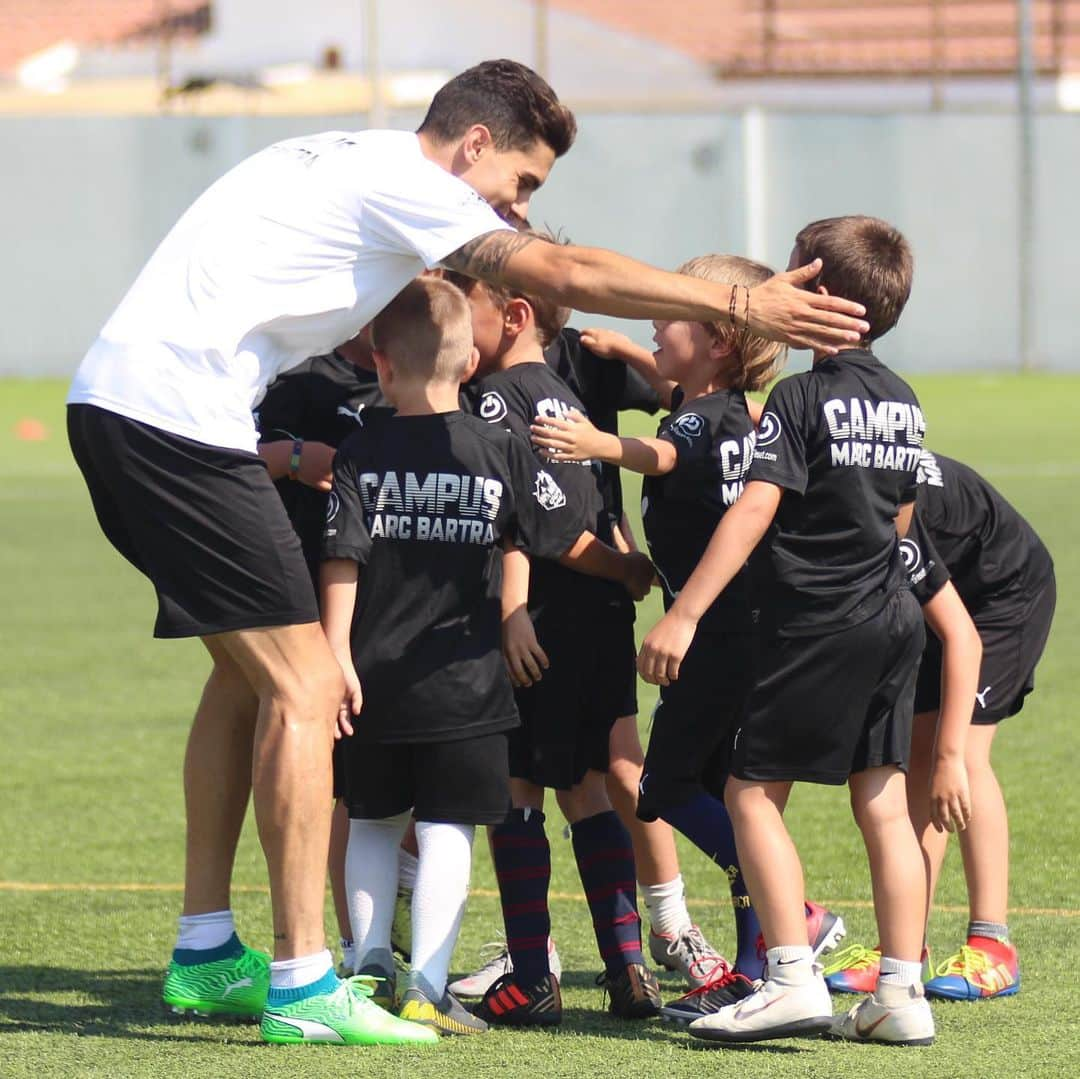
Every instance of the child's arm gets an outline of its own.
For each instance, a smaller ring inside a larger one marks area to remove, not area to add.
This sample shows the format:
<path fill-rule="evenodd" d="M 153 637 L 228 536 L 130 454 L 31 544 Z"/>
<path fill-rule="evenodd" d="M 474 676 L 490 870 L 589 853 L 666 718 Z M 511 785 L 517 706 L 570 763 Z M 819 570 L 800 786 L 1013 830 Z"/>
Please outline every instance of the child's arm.
<path fill-rule="evenodd" d="M 630 520 L 624 510 L 620 521 L 613 527 L 613 536 L 616 548 L 623 554 L 639 550 L 632 528 Z"/>
<path fill-rule="evenodd" d="M 668 611 L 646 636 L 638 658 L 638 670 L 644 680 L 651 683 L 665 685 L 678 678 L 680 665 L 693 639 L 699 620 L 743 566 L 772 523 L 778 509 L 783 491 L 781 487 L 765 481 L 751 481 L 733 506 L 726 512 L 715 530 L 703 556 Z"/>
<path fill-rule="evenodd" d="M 530 568 L 529 557 L 524 551 L 505 540 L 504 549 L 502 593 L 502 631 L 504 656 L 511 681 L 515 686 L 528 687 L 541 679 L 542 671 L 549 667 L 549 660 L 539 643 L 527 608 Z"/>
<path fill-rule="evenodd" d="M 938 831 L 964 830 L 970 820 L 971 808 L 965 761 L 965 741 L 973 710 L 982 654 L 982 645 L 977 631 L 963 603 L 951 582 L 947 582 L 923 607 L 924 618 L 942 643 L 942 665 L 940 706 L 930 774 L 930 820 Z"/>
<path fill-rule="evenodd" d="M 755 427 L 759 426 L 764 410 L 764 404 L 747 396 L 746 401 L 747 411 L 750 418 Z"/>
<path fill-rule="evenodd" d="M 625 335 L 616 331 L 600 328 L 588 328 L 581 331 L 580 338 L 581 344 L 597 356 L 607 359 L 614 359 L 624 363 L 638 373 L 656 393 L 662 406 L 670 411 L 673 392 L 677 383 L 663 377 L 659 372 L 653 355 L 646 349 L 638 345 Z"/>
<path fill-rule="evenodd" d="M 279 480 L 287 476 L 322 491 L 329 491 L 331 487 L 333 461 L 336 451 L 332 446 L 321 442 L 283 439 L 278 441 L 260 442 L 257 448 L 258 455 L 266 465 L 272 480 Z"/>
<path fill-rule="evenodd" d="M 346 559 L 329 559 L 322 562 L 320 573 L 321 603 L 321 623 L 331 648 L 338 661 L 345 679 L 345 692 L 339 710 L 336 737 L 353 734 L 352 716 L 360 715 L 363 700 L 360 683 L 353 663 L 350 642 L 350 634 L 356 599 L 359 572 L 357 562 Z"/>
<path fill-rule="evenodd" d="M 601 541 L 592 533 L 587 531 L 582 533 L 576 542 L 559 559 L 560 564 L 577 572 L 615 581 L 624 585 L 635 602 L 643 599 L 649 592 L 655 576 L 655 570 L 648 556 L 638 551 L 620 552 Z"/>
<path fill-rule="evenodd" d="M 565 418 L 536 416 L 530 429 L 532 441 L 551 458 L 558 461 L 586 461 L 595 459 L 618 465 L 646 475 L 665 475 L 674 468 L 677 460 L 677 452 L 672 442 L 657 438 L 625 438 L 599 431 L 592 423 L 574 408 Z"/>

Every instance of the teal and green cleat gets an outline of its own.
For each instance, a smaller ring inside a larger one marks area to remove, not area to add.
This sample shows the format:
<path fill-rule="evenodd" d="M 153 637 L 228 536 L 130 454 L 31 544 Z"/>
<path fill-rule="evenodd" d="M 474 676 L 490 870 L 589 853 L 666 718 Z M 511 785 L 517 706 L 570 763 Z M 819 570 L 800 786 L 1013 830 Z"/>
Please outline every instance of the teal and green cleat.
<path fill-rule="evenodd" d="M 215 1016 L 257 1019 L 263 1012 L 269 987 L 269 956 L 240 944 L 238 939 L 234 945 L 240 949 L 238 954 L 217 958 L 207 962 L 186 964 L 171 960 L 165 979 L 162 996 L 164 1004 L 175 1016 Z M 219 954 L 222 949 L 215 949 L 212 954 Z"/>
<path fill-rule="evenodd" d="M 309 1042 L 348 1045 L 428 1045 L 437 1043 L 439 1036 L 435 1031 L 415 1023 L 404 1021 L 382 1009 L 372 1001 L 373 983 L 369 978 L 355 977 L 338 983 L 336 989 L 280 1004 L 268 1002 L 262 1018 L 261 1033 L 264 1040 L 271 1043 L 290 1044 Z"/>

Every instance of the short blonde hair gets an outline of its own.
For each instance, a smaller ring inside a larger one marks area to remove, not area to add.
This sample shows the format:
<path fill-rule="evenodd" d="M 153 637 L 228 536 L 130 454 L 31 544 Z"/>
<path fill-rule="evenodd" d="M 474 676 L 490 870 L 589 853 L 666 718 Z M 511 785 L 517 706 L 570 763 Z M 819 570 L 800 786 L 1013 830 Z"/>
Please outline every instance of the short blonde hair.
<path fill-rule="evenodd" d="M 703 324 L 718 340 L 734 342 L 733 360 L 735 365 L 732 387 L 739 390 L 750 391 L 762 389 L 776 376 L 786 362 L 787 350 L 785 346 L 750 333 L 745 328 L 738 330 L 725 320 Z M 691 259 L 678 268 L 678 273 L 705 280 L 754 288 L 773 276 L 773 271 L 765 265 L 746 258 L 730 255 L 706 255 Z"/>
<path fill-rule="evenodd" d="M 372 343 L 374 348 L 385 355 L 401 374 L 425 380 L 458 383 L 470 360 L 472 348 L 472 327 L 468 303 L 458 288 L 440 279 L 424 276 L 413 280 L 374 318 L 372 325 Z"/>

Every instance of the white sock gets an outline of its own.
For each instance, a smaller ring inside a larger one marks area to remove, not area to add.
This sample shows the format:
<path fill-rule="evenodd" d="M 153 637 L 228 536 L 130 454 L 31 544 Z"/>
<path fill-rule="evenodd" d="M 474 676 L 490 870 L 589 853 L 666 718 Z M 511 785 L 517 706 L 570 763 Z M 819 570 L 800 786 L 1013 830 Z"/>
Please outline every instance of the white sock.
<path fill-rule="evenodd" d="M 788 985 L 803 984 L 814 977 L 811 946 L 805 946 L 780 946 L 768 949 L 766 955 L 769 979 L 778 983 Z"/>
<path fill-rule="evenodd" d="M 332 957 L 329 950 L 324 950 L 312 955 L 279 961 L 273 961 L 270 966 L 270 984 L 273 989 L 291 989 L 304 987 L 320 980 L 332 969 Z"/>
<path fill-rule="evenodd" d="M 341 938 L 340 943 L 342 954 L 342 962 L 346 970 L 355 972 L 356 968 L 355 959 L 356 955 L 354 942 L 350 939 Z"/>
<path fill-rule="evenodd" d="M 410 891 L 415 887 L 417 868 L 417 857 L 403 848 L 399 847 L 398 858 L 398 889 Z"/>
<path fill-rule="evenodd" d="M 639 883 L 639 888 L 648 911 L 651 928 L 654 933 L 674 938 L 691 927 L 693 923 L 686 906 L 684 882 L 681 874 L 666 883 L 651 885 Z"/>
<path fill-rule="evenodd" d="M 449 968 L 468 894 L 474 826 L 448 823 L 418 822 L 416 828 L 419 851 L 417 874 L 412 901 L 412 969 L 422 974 L 436 995 L 441 998 L 445 990 Z"/>
<path fill-rule="evenodd" d="M 362 967 L 368 954 L 375 949 L 390 949 L 390 936 L 397 888 L 398 848 L 410 818 L 409 811 L 393 817 L 376 820 L 351 820 L 345 860 L 345 879 L 354 947 L 354 970 Z"/>
<path fill-rule="evenodd" d="M 905 987 L 917 985 L 921 982 L 922 964 L 918 961 L 912 962 L 902 961 L 891 957 L 881 956 L 879 982 L 882 983 Z"/>
<path fill-rule="evenodd" d="M 207 950 L 223 946 L 235 933 L 234 919 L 231 910 L 225 910 L 196 915 L 181 915 L 178 920 L 177 949 Z"/>

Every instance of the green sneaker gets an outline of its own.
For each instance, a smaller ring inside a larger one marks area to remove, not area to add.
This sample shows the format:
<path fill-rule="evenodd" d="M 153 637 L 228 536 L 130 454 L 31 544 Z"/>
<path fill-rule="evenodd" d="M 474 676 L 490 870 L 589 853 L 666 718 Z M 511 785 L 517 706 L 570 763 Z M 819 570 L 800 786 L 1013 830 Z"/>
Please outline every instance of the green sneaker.
<path fill-rule="evenodd" d="M 243 951 L 239 956 L 190 965 L 184 965 L 171 960 L 165 979 L 162 996 L 164 1004 L 173 1014 L 183 1016 L 229 1016 L 254 1019 L 259 1017 L 265 1006 L 269 985 L 269 955 L 241 945 Z"/>
<path fill-rule="evenodd" d="M 281 1044 L 315 1042 L 351 1045 L 400 1044 L 425 1045 L 438 1043 L 438 1034 L 428 1028 L 398 1019 L 372 1002 L 372 982 L 368 979 L 355 977 L 339 983 L 337 989 L 279 1005 L 268 1004 L 262 1018 L 261 1033 L 264 1041 Z"/>

